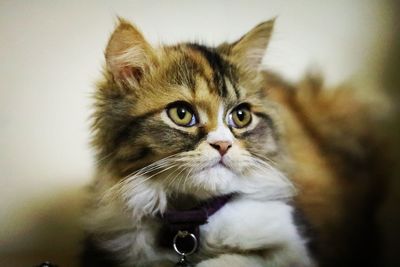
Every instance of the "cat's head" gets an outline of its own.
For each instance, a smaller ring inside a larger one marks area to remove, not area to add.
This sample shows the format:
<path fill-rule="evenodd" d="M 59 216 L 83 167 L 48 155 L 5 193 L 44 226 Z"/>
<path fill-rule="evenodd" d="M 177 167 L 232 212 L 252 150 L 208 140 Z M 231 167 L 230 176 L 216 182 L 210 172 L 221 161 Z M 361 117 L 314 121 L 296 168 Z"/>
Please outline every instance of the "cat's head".
<path fill-rule="evenodd" d="M 195 195 L 201 198 L 238 191 L 250 191 L 266 183 L 273 184 L 283 180 L 281 174 L 273 166 L 274 157 L 279 151 L 278 139 L 279 135 L 274 107 L 265 96 L 265 88 L 260 70 L 261 61 L 269 41 L 274 21 L 268 21 L 260 24 L 235 42 L 213 47 L 192 43 L 183 43 L 172 46 L 153 47 L 133 25 L 124 20 L 120 20 L 119 24 L 111 37 L 105 52 L 106 60 L 105 78 L 99 85 L 96 94 L 96 110 L 94 116 L 94 136 L 93 143 L 98 152 L 99 168 L 105 170 L 117 180 L 137 180 L 162 187 L 167 194 L 186 193 Z"/>

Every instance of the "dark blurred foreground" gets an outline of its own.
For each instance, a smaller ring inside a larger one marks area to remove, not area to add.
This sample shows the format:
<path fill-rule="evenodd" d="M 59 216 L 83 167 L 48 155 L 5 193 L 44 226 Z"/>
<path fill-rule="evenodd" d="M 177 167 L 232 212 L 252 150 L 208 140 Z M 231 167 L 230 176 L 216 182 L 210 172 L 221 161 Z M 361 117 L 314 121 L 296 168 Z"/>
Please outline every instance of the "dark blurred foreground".
<path fill-rule="evenodd" d="M 389 94 L 389 98 L 393 101 L 394 114 L 388 123 L 386 129 L 391 146 L 388 152 L 394 160 L 393 164 L 389 164 L 389 171 L 390 175 L 388 181 L 386 195 L 382 204 L 378 220 L 381 233 L 381 250 L 382 260 L 379 266 L 384 266 L 391 267 L 400 266 L 400 251 L 399 247 L 400 237 L 400 148 L 400 73 L 400 24 L 395 17 L 392 24 L 393 33 L 389 51 L 382 51 L 387 54 L 387 62 L 383 70 L 382 77 L 382 84 L 385 91 Z M 392 0 L 393 9 L 393 14 L 399 14 L 400 10 L 400 4 L 397 0 Z"/>

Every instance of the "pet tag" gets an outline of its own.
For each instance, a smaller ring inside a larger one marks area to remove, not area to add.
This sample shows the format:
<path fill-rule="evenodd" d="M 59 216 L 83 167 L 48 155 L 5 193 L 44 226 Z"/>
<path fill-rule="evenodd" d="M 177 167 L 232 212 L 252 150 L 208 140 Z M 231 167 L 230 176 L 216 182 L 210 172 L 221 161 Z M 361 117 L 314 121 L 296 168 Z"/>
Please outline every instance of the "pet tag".
<path fill-rule="evenodd" d="M 180 260 L 180 261 L 175 264 L 175 267 L 194 267 L 194 265 L 193 265 L 188 261 L 187 260 L 185 256 L 182 256 Z"/>
<path fill-rule="evenodd" d="M 198 245 L 197 239 L 195 235 L 187 231 L 178 231 L 173 240 L 173 247 L 177 254 L 179 254 L 181 258 L 180 259 L 175 265 L 177 267 L 193 267 L 194 265 L 189 262 L 186 258 L 186 256 L 193 254 L 196 250 Z M 185 243 L 187 247 L 189 241 L 189 246 L 190 250 L 185 251 L 179 244 Z"/>

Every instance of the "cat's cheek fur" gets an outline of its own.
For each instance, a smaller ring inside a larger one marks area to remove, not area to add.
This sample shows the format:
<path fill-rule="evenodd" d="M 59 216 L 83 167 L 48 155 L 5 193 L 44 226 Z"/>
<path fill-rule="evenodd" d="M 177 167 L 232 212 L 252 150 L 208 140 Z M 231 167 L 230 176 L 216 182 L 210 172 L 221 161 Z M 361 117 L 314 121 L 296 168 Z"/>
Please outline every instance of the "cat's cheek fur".
<path fill-rule="evenodd" d="M 244 262 L 253 262 L 252 266 L 313 266 L 312 262 L 305 248 L 305 242 L 299 234 L 294 223 L 292 214 L 293 210 L 291 206 L 281 201 L 274 201 L 264 202 L 246 199 L 236 199 L 228 204 L 216 214 L 209 218 L 209 223 L 201 227 L 201 233 L 203 238 L 202 249 L 210 254 L 214 254 L 221 250 L 226 252 L 225 256 L 216 258 L 197 266 L 229 266 L 224 264 L 230 263 L 232 267 L 239 266 L 245 266 Z M 273 250 L 272 256 L 268 257 L 264 260 L 257 256 L 244 258 L 234 253 L 237 251 L 261 251 L 261 254 L 267 254 L 269 250 Z"/>

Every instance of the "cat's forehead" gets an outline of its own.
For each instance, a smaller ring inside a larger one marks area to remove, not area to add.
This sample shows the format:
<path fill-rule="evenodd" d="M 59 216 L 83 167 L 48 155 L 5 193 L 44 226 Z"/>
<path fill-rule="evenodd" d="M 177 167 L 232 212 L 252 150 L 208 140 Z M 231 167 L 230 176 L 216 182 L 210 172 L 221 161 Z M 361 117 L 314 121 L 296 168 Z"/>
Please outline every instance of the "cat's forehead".
<path fill-rule="evenodd" d="M 211 103 L 218 100 L 226 104 L 237 101 L 241 95 L 238 84 L 238 71 L 234 64 L 233 64 L 214 48 L 201 45 L 188 43 L 189 44 L 182 44 L 171 47 L 166 47 L 163 54 L 165 66 L 163 75 L 170 84 L 186 88 L 195 102 L 200 102 Z"/>
<path fill-rule="evenodd" d="M 164 46 L 159 49 L 157 67 L 147 80 L 146 78 L 146 83 L 135 95 L 135 105 L 132 106 L 132 113 L 138 115 L 157 112 L 163 109 L 174 102 L 181 101 L 189 103 L 198 113 L 202 112 L 207 118 L 210 123 L 215 122 L 221 108 L 225 113 L 239 104 L 243 102 L 254 102 L 254 94 L 249 91 L 246 78 L 235 64 L 229 60 L 229 55 L 225 55 L 216 48 L 190 43 L 184 43 L 172 46 Z"/>

